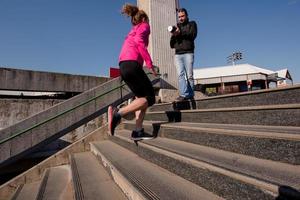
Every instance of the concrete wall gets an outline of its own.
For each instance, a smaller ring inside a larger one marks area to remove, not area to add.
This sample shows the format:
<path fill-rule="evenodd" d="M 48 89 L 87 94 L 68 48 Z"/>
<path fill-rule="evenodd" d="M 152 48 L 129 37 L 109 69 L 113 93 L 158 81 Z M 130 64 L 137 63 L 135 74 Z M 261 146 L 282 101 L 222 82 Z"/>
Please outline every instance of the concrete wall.
<path fill-rule="evenodd" d="M 38 113 L 51 107 L 58 103 L 62 102 L 64 100 L 52 99 L 0 99 L 0 130 L 7 127 L 12 125 L 28 117 Z"/>
<path fill-rule="evenodd" d="M 0 99 L 0 130 L 13 125 L 25 119 L 38 113 L 48 109 L 55 105 L 64 101 L 65 100 L 51 99 Z M 80 138 L 86 134 L 102 126 L 106 121 L 106 116 L 101 116 L 95 119 L 94 119 L 72 131 L 60 139 L 68 143 L 72 143 Z M 54 144 L 55 145 L 50 145 L 49 149 L 55 150 L 58 143 Z"/>
<path fill-rule="evenodd" d="M 59 73 L 45 72 L 26 70 L 7 68 L 0 68 L 0 90 L 8 90 L 31 91 L 58 92 L 82 92 L 92 88 L 101 84 L 109 80 L 109 78 L 105 77 L 86 76 L 80 75 L 75 75 Z"/>

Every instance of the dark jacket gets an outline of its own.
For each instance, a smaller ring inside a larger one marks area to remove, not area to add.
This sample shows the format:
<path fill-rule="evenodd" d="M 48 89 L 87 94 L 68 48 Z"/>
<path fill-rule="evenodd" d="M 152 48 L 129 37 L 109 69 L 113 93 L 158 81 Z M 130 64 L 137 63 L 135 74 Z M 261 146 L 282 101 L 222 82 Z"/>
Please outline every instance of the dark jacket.
<path fill-rule="evenodd" d="M 190 53 L 194 53 L 194 47 L 195 49 L 194 41 L 197 35 L 197 25 L 195 21 L 187 21 L 183 23 L 178 23 L 177 25 L 180 30 L 180 34 L 176 36 L 172 36 L 170 40 L 170 44 L 171 48 L 175 48 L 175 53 L 178 54 Z"/>

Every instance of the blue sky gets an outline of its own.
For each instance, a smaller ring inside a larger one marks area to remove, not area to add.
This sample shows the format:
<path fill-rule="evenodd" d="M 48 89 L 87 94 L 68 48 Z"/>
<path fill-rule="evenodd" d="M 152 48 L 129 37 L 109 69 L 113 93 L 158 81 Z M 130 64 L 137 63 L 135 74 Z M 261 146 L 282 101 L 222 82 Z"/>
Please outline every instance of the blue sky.
<path fill-rule="evenodd" d="M 126 2 L 134 3 L 137 1 L 127 0 L 115 0 L 111 1 L 97 0 L 0 0 L 0 66 L 43 71 L 102 76 L 108 76 L 109 67 L 118 66 L 118 55 L 125 36 L 130 29 L 130 21 L 120 14 L 121 6 Z M 227 65 L 226 57 L 235 51 L 241 51 L 244 59 L 238 63 L 247 63 L 272 70 L 278 70 L 284 68 L 288 68 L 295 82 L 300 83 L 300 0 L 181 0 L 180 5 L 188 10 L 190 18 L 198 23 L 198 36 L 196 40 L 195 63 L 195 68 L 219 66 Z"/>

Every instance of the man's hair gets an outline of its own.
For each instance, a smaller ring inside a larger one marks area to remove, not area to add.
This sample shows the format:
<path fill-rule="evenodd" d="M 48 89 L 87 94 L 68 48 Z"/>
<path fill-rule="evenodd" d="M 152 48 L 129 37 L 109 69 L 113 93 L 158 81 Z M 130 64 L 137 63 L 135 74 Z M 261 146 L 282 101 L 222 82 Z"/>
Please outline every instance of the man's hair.
<path fill-rule="evenodd" d="M 147 21 L 149 21 L 149 19 L 147 15 L 144 11 L 139 9 L 137 6 L 129 4 L 125 4 L 122 8 L 122 14 L 124 14 L 130 17 L 131 17 L 131 21 L 133 25 L 136 25 L 142 22 L 144 18 Z"/>
<path fill-rule="evenodd" d="M 179 13 L 180 12 L 184 12 L 187 17 L 188 17 L 188 13 L 186 9 L 184 8 L 180 8 L 176 11 Z"/>

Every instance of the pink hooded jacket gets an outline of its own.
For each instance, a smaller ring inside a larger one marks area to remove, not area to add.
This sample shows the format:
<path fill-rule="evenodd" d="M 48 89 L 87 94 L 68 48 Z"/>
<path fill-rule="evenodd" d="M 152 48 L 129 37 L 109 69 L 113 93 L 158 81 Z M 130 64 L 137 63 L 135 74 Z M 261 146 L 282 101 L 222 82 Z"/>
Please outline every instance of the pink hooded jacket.
<path fill-rule="evenodd" d="M 150 69 L 153 67 L 152 60 L 147 49 L 148 43 L 149 42 L 150 28 L 149 24 L 146 22 L 142 22 L 132 27 L 131 31 L 128 34 L 123 44 L 119 58 L 119 62 L 124 61 L 132 60 L 136 61 L 141 65 L 143 66 L 144 60 L 145 62 L 147 67 Z"/>

